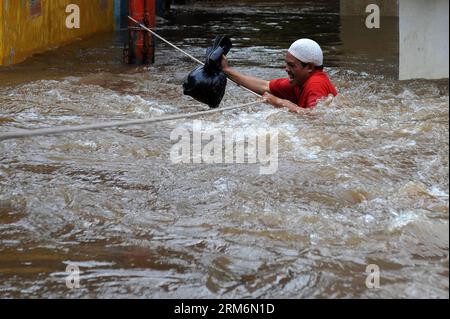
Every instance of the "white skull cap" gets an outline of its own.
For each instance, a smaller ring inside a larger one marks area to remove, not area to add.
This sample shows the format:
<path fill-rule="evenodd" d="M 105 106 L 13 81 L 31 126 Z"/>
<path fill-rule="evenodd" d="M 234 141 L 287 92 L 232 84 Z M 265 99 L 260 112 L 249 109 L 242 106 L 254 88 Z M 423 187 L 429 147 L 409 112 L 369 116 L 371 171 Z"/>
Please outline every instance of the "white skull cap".
<path fill-rule="evenodd" d="M 318 43 L 310 39 L 303 38 L 296 41 L 292 44 L 288 51 L 291 54 L 296 58 L 302 62 L 307 63 L 312 63 L 316 66 L 323 66 L 323 53 L 321 48 Z"/>

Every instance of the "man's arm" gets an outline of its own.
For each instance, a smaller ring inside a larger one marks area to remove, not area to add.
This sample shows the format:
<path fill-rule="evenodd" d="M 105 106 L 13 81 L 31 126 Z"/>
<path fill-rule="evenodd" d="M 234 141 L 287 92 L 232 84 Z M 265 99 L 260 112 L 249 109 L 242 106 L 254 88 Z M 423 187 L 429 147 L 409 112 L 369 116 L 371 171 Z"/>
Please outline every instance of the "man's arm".
<path fill-rule="evenodd" d="M 280 108 L 284 107 L 288 108 L 289 111 L 295 113 L 300 113 L 302 110 L 302 108 L 288 100 L 282 99 L 275 96 L 267 92 L 263 95 L 264 100 L 268 103 L 275 107 Z"/>
<path fill-rule="evenodd" d="M 238 84 L 247 88 L 261 95 L 262 95 L 266 92 L 270 92 L 269 81 L 267 81 L 249 76 L 243 74 L 229 67 L 227 58 L 223 55 L 222 62 L 222 71 L 232 80 Z"/>
<path fill-rule="evenodd" d="M 302 109 L 297 105 L 288 100 L 282 99 L 277 97 L 270 93 L 270 82 L 249 76 L 243 74 L 229 67 L 227 58 L 223 55 L 222 62 L 222 70 L 227 76 L 238 84 L 243 86 L 263 96 L 265 101 L 275 107 L 279 108 L 283 107 L 287 107 L 290 111 L 296 113 L 300 113 Z"/>

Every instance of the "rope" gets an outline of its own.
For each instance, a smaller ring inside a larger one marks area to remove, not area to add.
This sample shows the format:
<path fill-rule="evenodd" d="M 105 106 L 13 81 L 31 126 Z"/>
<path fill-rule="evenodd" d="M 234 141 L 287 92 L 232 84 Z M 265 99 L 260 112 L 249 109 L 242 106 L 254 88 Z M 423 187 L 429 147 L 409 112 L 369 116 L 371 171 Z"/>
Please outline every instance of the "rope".
<path fill-rule="evenodd" d="M 199 60 L 180 48 L 176 46 L 153 31 L 129 16 L 128 17 L 129 19 L 140 26 L 140 27 L 149 32 L 169 45 L 177 50 L 181 52 L 196 62 L 203 66 L 204 66 L 204 63 Z M 262 97 L 261 95 L 247 88 L 240 85 L 233 80 L 229 78 L 229 80 L 239 87 L 258 97 Z"/>
<path fill-rule="evenodd" d="M 142 120 L 119 121 L 113 122 L 97 123 L 85 125 L 60 127 L 29 130 L 16 130 L 11 132 L 0 134 L 0 141 L 29 137 L 60 134 L 65 133 L 92 130 L 96 130 L 117 127 L 123 127 L 144 124 L 175 120 L 185 118 L 190 118 L 217 113 L 244 107 L 265 102 L 259 98 L 257 101 L 218 109 L 192 113 L 185 114 L 171 115 L 163 117 Z M 199 64 L 203 65 L 205 64 L 180 48 L 171 43 L 156 33 L 129 16 L 127 17 L 142 28 L 177 50 L 181 52 Z M 242 87 L 231 79 L 230 80 L 235 84 L 260 98 L 263 97 L 262 96 L 245 87 Z"/>
<path fill-rule="evenodd" d="M 250 106 L 259 103 L 263 103 L 262 99 L 253 102 L 217 109 L 199 112 L 183 114 L 171 115 L 163 117 L 159 117 L 148 119 L 143 119 L 126 121 L 122 121 L 99 123 L 85 125 L 38 129 L 34 130 L 18 130 L 6 133 L 0 134 L 0 141 L 29 137 L 48 135 L 53 135 L 71 132 L 73 132 L 102 129 L 116 127 L 122 127 L 160 122 L 188 118 L 192 118 L 204 115 L 207 115 Z"/>

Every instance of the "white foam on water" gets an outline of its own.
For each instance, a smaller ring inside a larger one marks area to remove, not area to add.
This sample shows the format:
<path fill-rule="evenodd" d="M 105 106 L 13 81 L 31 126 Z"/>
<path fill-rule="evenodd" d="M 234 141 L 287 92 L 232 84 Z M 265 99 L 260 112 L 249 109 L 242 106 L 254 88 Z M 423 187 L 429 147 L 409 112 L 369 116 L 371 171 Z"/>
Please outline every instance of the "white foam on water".
<path fill-rule="evenodd" d="M 425 218 L 425 217 L 415 212 L 411 211 L 407 211 L 399 214 L 391 220 L 391 221 L 388 226 L 389 232 L 393 232 L 402 228 L 406 226 L 411 223 L 413 223 Z"/>
<path fill-rule="evenodd" d="M 433 186 L 429 192 L 430 195 L 437 197 L 449 197 L 449 194 L 444 191 L 443 191 L 436 186 Z"/>

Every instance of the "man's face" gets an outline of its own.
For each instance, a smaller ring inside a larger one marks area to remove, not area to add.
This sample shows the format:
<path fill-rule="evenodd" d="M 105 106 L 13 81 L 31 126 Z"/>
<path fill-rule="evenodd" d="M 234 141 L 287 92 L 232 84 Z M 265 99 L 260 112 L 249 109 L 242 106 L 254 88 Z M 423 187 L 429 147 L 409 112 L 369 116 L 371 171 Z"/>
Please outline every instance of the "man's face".
<path fill-rule="evenodd" d="M 300 61 L 288 52 L 285 59 L 286 63 L 286 68 L 285 70 L 289 76 L 291 85 L 295 85 L 302 86 L 312 73 L 313 69 L 312 63 L 304 67 Z"/>

